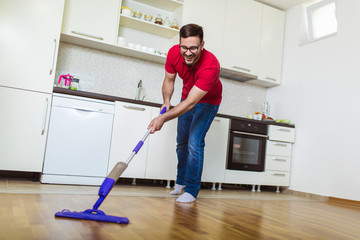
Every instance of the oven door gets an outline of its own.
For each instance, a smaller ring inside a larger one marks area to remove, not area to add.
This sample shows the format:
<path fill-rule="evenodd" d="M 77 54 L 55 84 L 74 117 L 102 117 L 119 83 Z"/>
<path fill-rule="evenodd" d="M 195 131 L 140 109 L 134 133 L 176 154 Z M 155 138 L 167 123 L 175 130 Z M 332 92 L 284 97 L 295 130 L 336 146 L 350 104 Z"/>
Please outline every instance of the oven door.
<path fill-rule="evenodd" d="M 267 136 L 263 135 L 233 131 L 230 131 L 230 141 L 228 154 L 228 158 L 227 169 L 236 170 L 255 171 L 260 172 L 264 171 L 265 155 L 265 149 Z"/>

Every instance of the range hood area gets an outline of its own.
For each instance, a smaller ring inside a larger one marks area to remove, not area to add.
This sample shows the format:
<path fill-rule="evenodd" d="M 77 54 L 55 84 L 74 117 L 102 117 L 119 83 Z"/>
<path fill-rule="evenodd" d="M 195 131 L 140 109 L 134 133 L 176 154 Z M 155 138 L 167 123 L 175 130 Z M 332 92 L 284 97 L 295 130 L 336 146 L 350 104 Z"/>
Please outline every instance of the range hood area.
<path fill-rule="evenodd" d="M 257 79 L 257 76 L 249 73 L 242 72 L 240 69 L 238 70 L 234 68 L 229 68 L 221 67 L 220 73 L 220 77 L 221 77 L 225 78 L 242 82 L 244 82 Z"/>

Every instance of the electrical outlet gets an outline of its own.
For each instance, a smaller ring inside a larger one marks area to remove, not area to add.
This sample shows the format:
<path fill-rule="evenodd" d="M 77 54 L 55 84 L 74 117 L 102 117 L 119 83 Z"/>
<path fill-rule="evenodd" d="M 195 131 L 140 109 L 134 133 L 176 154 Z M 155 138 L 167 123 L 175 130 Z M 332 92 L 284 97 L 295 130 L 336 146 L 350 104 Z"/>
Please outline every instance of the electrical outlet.
<path fill-rule="evenodd" d="M 247 101 L 249 102 L 253 102 L 253 101 L 252 97 L 248 97 Z"/>

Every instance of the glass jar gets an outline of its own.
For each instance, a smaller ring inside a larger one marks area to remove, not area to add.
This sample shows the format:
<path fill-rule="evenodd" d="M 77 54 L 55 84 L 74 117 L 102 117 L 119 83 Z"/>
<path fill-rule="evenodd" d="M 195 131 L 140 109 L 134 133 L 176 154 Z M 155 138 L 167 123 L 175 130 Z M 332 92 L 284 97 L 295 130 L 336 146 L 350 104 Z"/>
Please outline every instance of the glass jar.
<path fill-rule="evenodd" d="M 179 25 L 176 19 L 173 19 L 172 24 L 171 22 L 170 28 L 179 29 Z"/>
<path fill-rule="evenodd" d="M 163 20 L 160 14 L 159 13 L 155 19 L 154 23 L 156 24 L 163 25 Z"/>
<path fill-rule="evenodd" d="M 167 16 L 164 20 L 163 24 L 164 26 L 168 26 L 169 28 L 170 24 L 170 20 Z"/>
<path fill-rule="evenodd" d="M 70 87 L 68 88 L 74 90 L 78 90 L 79 88 L 79 79 L 77 78 L 72 78 Z"/>

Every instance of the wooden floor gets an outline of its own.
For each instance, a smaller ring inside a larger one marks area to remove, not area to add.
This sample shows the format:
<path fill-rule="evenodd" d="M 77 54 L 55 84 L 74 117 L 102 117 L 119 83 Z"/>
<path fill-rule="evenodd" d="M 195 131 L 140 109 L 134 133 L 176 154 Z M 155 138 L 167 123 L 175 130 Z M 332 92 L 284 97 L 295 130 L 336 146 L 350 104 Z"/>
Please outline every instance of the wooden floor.
<path fill-rule="evenodd" d="M 107 197 L 101 208 L 106 214 L 130 218 L 130 224 L 124 225 L 81 220 L 74 220 L 54 217 L 55 212 L 65 209 L 80 211 L 91 208 L 98 197 L 93 193 L 82 194 L 70 193 L 64 194 L 43 192 L 33 193 L 14 193 L 7 191 L 0 192 L 0 240 L 27 239 L 120 239 L 360 239 L 360 208 L 332 204 L 322 201 L 317 201 L 292 197 L 271 192 L 252 193 L 247 190 L 224 189 L 213 194 L 211 190 L 203 190 L 195 204 L 180 204 L 175 202 L 175 198 L 169 195 L 169 190 L 164 190 L 164 187 L 140 187 L 142 194 L 137 194 L 132 190 L 138 187 L 117 186 L 115 191 L 134 192 L 127 195 L 114 194 Z M 144 196 L 145 190 L 150 188 L 148 196 Z M 43 188 L 44 184 L 32 184 Z M 44 185 L 50 187 L 55 185 Z"/>

